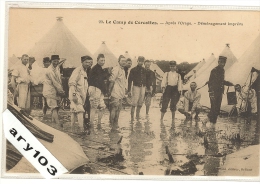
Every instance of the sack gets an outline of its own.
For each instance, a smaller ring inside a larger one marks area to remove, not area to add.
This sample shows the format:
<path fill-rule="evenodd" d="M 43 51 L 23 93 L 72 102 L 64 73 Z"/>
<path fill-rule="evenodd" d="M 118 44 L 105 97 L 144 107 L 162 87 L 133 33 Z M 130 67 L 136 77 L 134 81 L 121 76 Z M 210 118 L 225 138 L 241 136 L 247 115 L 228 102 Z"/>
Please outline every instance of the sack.
<path fill-rule="evenodd" d="M 229 92 L 229 88 L 228 86 L 227 93 L 227 99 L 228 105 L 236 105 L 237 104 L 237 100 L 236 93 L 235 91 L 231 92 Z"/>

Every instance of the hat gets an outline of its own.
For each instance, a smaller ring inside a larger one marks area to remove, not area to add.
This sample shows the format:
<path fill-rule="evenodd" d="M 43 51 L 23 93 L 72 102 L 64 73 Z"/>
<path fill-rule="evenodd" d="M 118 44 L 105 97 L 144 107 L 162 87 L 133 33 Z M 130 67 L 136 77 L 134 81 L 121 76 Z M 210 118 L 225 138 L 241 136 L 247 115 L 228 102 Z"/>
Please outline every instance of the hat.
<path fill-rule="evenodd" d="M 86 55 L 81 57 L 81 62 L 83 62 L 87 60 L 93 60 L 90 56 Z"/>
<path fill-rule="evenodd" d="M 44 64 L 46 62 L 50 62 L 50 58 L 48 57 L 44 57 L 43 60 Z"/>
<path fill-rule="evenodd" d="M 60 60 L 59 55 L 52 55 L 51 58 L 51 60 L 54 60 L 58 59 L 59 61 L 59 58 Z"/>
<path fill-rule="evenodd" d="M 138 62 L 139 61 L 143 62 L 145 59 L 143 56 L 139 56 L 138 58 Z"/>
<path fill-rule="evenodd" d="M 168 63 L 172 66 L 176 66 L 176 61 L 171 61 Z"/>
<path fill-rule="evenodd" d="M 37 61 L 35 59 L 35 57 L 29 57 L 29 60 Z"/>
<path fill-rule="evenodd" d="M 219 60 L 226 61 L 227 59 L 227 57 L 223 56 L 219 56 Z"/>

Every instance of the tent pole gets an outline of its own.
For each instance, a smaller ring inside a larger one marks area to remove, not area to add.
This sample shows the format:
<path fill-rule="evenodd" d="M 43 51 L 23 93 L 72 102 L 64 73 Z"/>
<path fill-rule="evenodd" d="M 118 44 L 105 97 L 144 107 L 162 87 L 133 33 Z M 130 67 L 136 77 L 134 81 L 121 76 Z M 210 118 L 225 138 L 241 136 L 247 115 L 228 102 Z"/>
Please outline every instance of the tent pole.
<path fill-rule="evenodd" d="M 247 113 L 248 109 L 247 110 L 248 106 L 249 101 L 248 103 L 249 99 L 248 101 L 249 96 L 250 88 L 251 90 L 252 76 L 252 72 L 250 72 L 250 83 L 249 84 L 247 93 L 246 104 L 245 109 Z"/>

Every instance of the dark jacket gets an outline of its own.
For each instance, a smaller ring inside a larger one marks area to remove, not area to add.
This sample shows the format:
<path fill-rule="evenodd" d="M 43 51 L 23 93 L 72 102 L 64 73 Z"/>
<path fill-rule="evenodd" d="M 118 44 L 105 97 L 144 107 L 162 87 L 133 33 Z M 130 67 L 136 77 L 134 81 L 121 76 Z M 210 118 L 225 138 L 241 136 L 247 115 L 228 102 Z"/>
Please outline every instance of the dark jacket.
<path fill-rule="evenodd" d="M 148 69 L 147 71 L 146 69 L 146 76 L 147 86 L 149 86 L 148 88 L 150 91 L 150 85 L 151 87 L 152 85 L 153 89 L 152 93 L 155 93 L 156 89 L 156 78 L 155 74 L 152 70 Z"/>
<path fill-rule="evenodd" d="M 145 86 L 149 87 L 147 86 L 146 77 L 146 71 L 142 66 L 138 66 L 137 64 L 137 66 L 131 69 L 130 72 L 128 79 L 128 89 L 129 93 L 131 90 L 131 86 L 133 81 L 133 86 L 142 87 L 140 86 Z"/>
<path fill-rule="evenodd" d="M 98 64 L 96 64 L 90 71 L 88 76 L 88 80 L 89 86 L 93 86 L 99 88 L 102 92 L 104 95 L 106 89 L 104 80 L 109 78 L 109 73 L 102 69 L 102 67 Z"/>
<path fill-rule="evenodd" d="M 232 86 L 233 84 L 231 82 L 227 81 L 224 80 L 225 70 L 222 68 L 218 66 L 211 70 L 211 71 L 208 83 L 209 91 L 210 92 L 215 92 L 224 93 L 224 85 L 228 86 Z"/>

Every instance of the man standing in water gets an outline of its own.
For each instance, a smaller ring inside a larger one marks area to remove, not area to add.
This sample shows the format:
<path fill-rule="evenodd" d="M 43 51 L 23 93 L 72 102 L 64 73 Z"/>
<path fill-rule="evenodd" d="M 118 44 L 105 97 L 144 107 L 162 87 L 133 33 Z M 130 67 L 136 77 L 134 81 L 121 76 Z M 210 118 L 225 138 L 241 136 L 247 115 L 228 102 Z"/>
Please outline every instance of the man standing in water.
<path fill-rule="evenodd" d="M 86 74 L 87 67 L 88 69 L 91 63 L 90 60 L 92 60 L 92 58 L 88 56 L 82 56 L 81 59 L 81 63 L 82 65 L 74 69 L 68 83 L 69 85 L 69 97 L 71 104 L 70 103 L 71 117 L 71 124 L 73 128 L 73 125 L 74 127 L 76 115 L 77 116 L 78 122 L 80 128 L 80 132 L 84 132 L 84 119 L 83 115 L 85 111 L 84 107 L 83 106 L 85 102 L 88 89 L 87 72 Z"/>
<path fill-rule="evenodd" d="M 30 90 L 29 86 L 31 81 L 30 74 L 30 72 L 27 66 L 26 65 L 28 64 L 29 60 L 29 58 L 27 54 L 23 54 L 21 58 L 21 63 L 19 63 L 13 71 L 12 74 L 11 82 L 13 90 L 14 90 L 14 98 L 17 98 L 18 96 L 18 107 L 20 107 L 22 111 L 27 112 L 29 115 L 30 111 Z"/>
<path fill-rule="evenodd" d="M 209 120 L 214 124 L 216 123 L 218 115 L 219 115 L 221 106 L 222 98 L 224 91 L 224 85 L 229 86 L 234 86 L 231 82 L 225 81 L 224 78 L 225 72 L 224 67 L 226 63 L 227 57 L 221 56 L 219 56 L 218 65 L 218 66 L 211 70 L 210 76 L 209 78 L 208 85 L 209 91 L 208 89 L 210 99 L 211 107 L 210 111 L 208 115 Z"/>
<path fill-rule="evenodd" d="M 145 87 L 147 86 L 146 77 L 146 71 L 143 66 L 144 62 L 144 58 L 143 56 L 139 56 L 137 62 L 138 62 L 137 66 L 131 69 L 130 72 L 128 79 L 128 96 L 132 96 L 132 98 L 131 119 L 133 122 L 134 118 L 135 107 L 137 107 L 136 112 L 136 118 L 139 119 L 140 117 L 140 111 L 143 104 L 144 97 L 145 93 Z M 131 86 L 132 88 L 132 93 L 131 92 Z M 132 83 L 133 83 L 133 87 L 132 87 Z"/>
<path fill-rule="evenodd" d="M 147 60 L 146 60 L 144 64 L 145 65 L 146 73 L 147 86 L 145 90 L 145 100 L 144 98 L 146 109 L 146 115 L 149 115 L 149 111 L 151 103 L 151 100 L 155 93 L 156 89 L 156 78 L 155 74 L 151 69 L 150 71 L 151 61 Z"/>
<path fill-rule="evenodd" d="M 113 132 L 114 131 L 116 130 L 118 126 L 118 122 L 120 111 L 122 107 L 122 101 L 125 96 L 126 82 L 125 72 L 124 68 L 126 64 L 126 61 L 124 56 L 122 55 L 120 55 L 118 61 L 119 65 L 115 67 L 112 69 L 112 73 L 109 79 L 110 83 L 109 84 L 109 88 L 108 95 L 110 98 L 110 121 L 112 128 Z"/>
<path fill-rule="evenodd" d="M 161 121 L 162 121 L 167 109 L 169 102 L 171 101 L 170 105 L 170 109 L 172 113 L 172 123 L 174 123 L 175 116 L 176 106 L 179 100 L 181 94 L 182 88 L 182 82 L 180 74 L 179 74 L 175 71 L 177 70 L 176 61 L 170 61 L 169 66 L 170 64 L 170 72 L 166 72 L 163 77 L 162 83 L 161 84 L 163 96 L 161 112 Z"/>
<path fill-rule="evenodd" d="M 44 57 L 43 60 L 43 65 L 44 67 L 42 71 L 43 78 L 41 75 L 41 80 L 38 82 L 44 85 L 45 75 L 47 71 L 47 69 L 51 64 L 50 58 L 48 57 Z M 46 116 L 46 114 L 48 107 L 46 100 L 46 99 L 44 96 L 42 101 L 43 105 L 43 109 L 42 107 L 43 113 L 43 115 Z"/>
<path fill-rule="evenodd" d="M 105 57 L 103 54 L 99 54 L 97 58 L 97 64 L 90 70 L 89 77 L 89 91 L 88 89 L 89 94 L 90 106 L 91 107 L 90 114 L 90 124 L 92 124 L 93 125 L 96 112 L 98 109 L 98 125 L 102 124 L 101 123 L 101 120 L 103 116 L 103 112 L 106 107 L 105 102 L 104 104 L 105 84 L 104 80 L 108 78 L 109 74 L 109 73 L 102 69 L 102 65 L 103 67 L 105 63 Z"/>
<path fill-rule="evenodd" d="M 65 96 L 65 93 L 62 86 L 62 83 L 60 71 L 58 66 L 60 60 L 59 55 L 52 55 L 51 58 L 51 64 L 48 68 L 46 72 L 45 79 L 43 87 L 43 95 L 46 99 L 47 105 L 51 108 L 52 118 L 52 122 L 55 122 L 62 127 L 64 125 L 60 124 L 58 117 L 58 111 L 60 107 L 60 105 L 61 97 Z"/>

